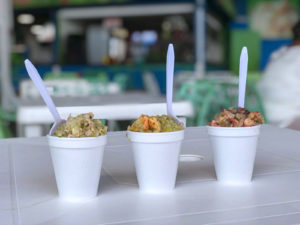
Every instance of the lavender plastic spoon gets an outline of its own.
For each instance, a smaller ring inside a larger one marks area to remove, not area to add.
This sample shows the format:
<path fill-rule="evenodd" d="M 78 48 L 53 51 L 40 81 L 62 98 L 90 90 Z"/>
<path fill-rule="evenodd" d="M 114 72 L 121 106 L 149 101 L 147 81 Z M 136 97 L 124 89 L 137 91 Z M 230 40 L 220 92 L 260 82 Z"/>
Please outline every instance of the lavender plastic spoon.
<path fill-rule="evenodd" d="M 167 76 L 166 88 L 167 110 L 167 114 L 175 119 L 178 124 L 180 124 L 181 123 L 179 119 L 176 116 L 173 111 L 172 103 L 173 97 L 173 86 L 174 68 L 174 60 L 175 60 L 173 44 L 169 44 L 167 54 L 166 74 Z"/>
<path fill-rule="evenodd" d="M 61 119 L 61 118 L 54 103 L 43 82 L 37 70 L 31 62 L 27 59 L 25 61 L 25 66 L 29 76 L 39 91 L 43 99 L 47 106 L 53 117 L 55 122 L 50 130 L 49 135 L 52 135 L 55 131 L 61 124 L 65 122 L 65 120 Z"/>
<path fill-rule="evenodd" d="M 248 55 L 247 48 L 243 46 L 242 51 L 240 57 L 239 77 L 239 89 L 238 102 L 238 106 L 242 108 L 244 108 L 245 95 L 246 87 L 247 74 L 248 60 Z"/>

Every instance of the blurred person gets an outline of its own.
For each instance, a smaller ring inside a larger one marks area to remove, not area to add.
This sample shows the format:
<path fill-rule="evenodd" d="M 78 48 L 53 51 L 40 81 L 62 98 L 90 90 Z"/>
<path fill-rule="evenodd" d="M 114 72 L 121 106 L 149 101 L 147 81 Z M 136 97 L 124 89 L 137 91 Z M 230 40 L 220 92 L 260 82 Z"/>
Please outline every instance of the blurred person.
<path fill-rule="evenodd" d="M 266 114 L 270 124 L 277 125 L 281 127 L 288 127 L 294 129 L 300 130 L 300 21 L 298 21 L 293 28 L 293 42 L 288 46 L 282 46 L 278 51 L 273 52 L 268 63 L 258 87 L 264 103 Z"/>

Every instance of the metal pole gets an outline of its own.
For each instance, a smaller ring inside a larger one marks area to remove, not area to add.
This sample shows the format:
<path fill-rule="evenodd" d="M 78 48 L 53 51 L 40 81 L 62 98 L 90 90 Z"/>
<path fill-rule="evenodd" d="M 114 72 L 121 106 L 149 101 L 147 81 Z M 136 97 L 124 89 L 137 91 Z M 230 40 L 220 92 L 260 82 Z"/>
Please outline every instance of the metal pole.
<path fill-rule="evenodd" d="M 13 15 L 12 0 L 0 0 L 0 65 L 1 99 L 1 104 L 4 110 L 11 111 L 15 110 L 16 97 L 12 86 L 11 75 L 11 33 L 13 25 L 12 19 Z"/>
<path fill-rule="evenodd" d="M 205 41 L 206 37 L 205 32 L 206 32 L 205 25 L 206 27 L 205 10 L 205 5 L 206 1 L 204 0 L 196 0 L 195 22 L 195 66 L 196 76 L 199 77 L 203 77 L 205 73 L 206 62 L 205 47 Z"/>

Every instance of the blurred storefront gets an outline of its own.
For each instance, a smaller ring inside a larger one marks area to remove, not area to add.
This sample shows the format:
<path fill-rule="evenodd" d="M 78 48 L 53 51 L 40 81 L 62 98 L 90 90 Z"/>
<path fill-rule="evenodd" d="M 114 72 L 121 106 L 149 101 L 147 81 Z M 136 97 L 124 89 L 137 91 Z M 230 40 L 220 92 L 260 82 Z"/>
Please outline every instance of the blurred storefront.
<path fill-rule="evenodd" d="M 230 86 L 226 86 L 228 80 L 235 82 L 234 76 L 238 75 L 238 66 L 241 48 L 247 45 L 249 54 L 248 79 L 251 83 L 251 107 L 256 110 L 263 110 L 263 104 L 255 86 L 260 78 L 272 52 L 284 45 L 291 43 L 291 28 L 299 17 L 300 0 L 280 0 L 216 0 L 212 1 L 198 0 L 153 1 L 145 0 L 31 0 L 14 0 L 10 35 L 11 49 L 11 67 L 4 77 L 3 83 L 9 83 L 11 78 L 13 89 L 4 84 L 2 90 L 5 94 L 5 101 L 1 100 L 4 108 L 12 102 L 12 109 L 17 106 L 15 95 L 28 99 L 38 97 L 37 92 L 28 80 L 28 76 L 23 63 L 27 57 L 32 61 L 46 82 L 52 85 L 52 95 L 59 97 L 68 96 L 85 96 L 121 93 L 131 91 L 145 91 L 156 96 L 163 96 L 165 92 L 165 60 L 167 47 L 170 42 L 174 43 L 176 57 L 175 72 L 175 91 L 178 99 L 189 99 L 197 110 L 198 117 L 193 119 L 190 125 L 204 125 L 220 107 L 224 107 L 227 103 L 219 101 L 215 108 L 209 108 L 203 113 L 203 102 L 206 98 L 197 96 L 206 94 L 211 87 L 209 83 L 217 81 L 226 81 L 221 88 L 226 93 Z M 198 88 L 198 79 L 203 93 L 191 94 L 189 80 Z M 232 100 L 237 96 L 233 95 L 229 98 Z"/>

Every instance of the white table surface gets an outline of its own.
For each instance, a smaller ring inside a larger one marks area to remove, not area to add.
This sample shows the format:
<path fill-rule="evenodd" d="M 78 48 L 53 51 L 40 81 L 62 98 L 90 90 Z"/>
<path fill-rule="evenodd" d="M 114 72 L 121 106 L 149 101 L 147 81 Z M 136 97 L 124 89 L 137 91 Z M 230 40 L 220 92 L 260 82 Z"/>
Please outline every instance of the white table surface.
<path fill-rule="evenodd" d="M 186 136 L 182 149 L 182 154 L 201 155 L 203 159 L 196 161 L 180 161 L 176 189 L 167 194 L 146 194 L 138 190 L 130 147 L 124 132 L 109 133 L 109 139 L 104 158 L 99 190 L 99 196 L 94 200 L 84 203 L 67 203 L 58 198 L 54 175 L 45 137 L 35 138 L 5 139 L 0 141 L 0 224 L 7 225 L 14 224 L 38 225 L 98 225 L 102 224 L 111 225 L 115 224 L 132 225 L 190 225 L 213 224 L 252 225 L 257 224 L 270 225 L 279 225 L 300 224 L 300 132 L 268 126 L 264 126 L 259 142 L 252 184 L 243 186 L 227 186 L 219 184 L 216 180 L 212 159 L 212 154 L 206 131 L 204 127 L 186 129 Z"/>

